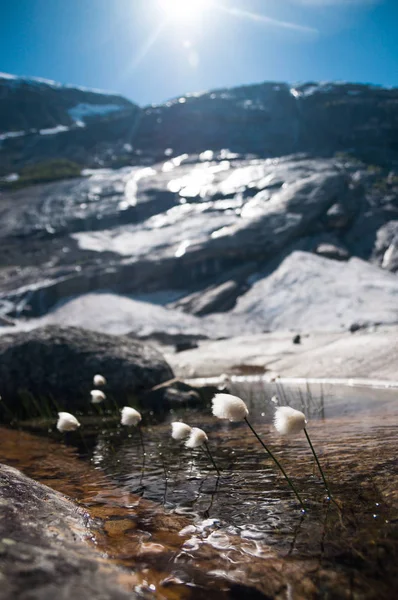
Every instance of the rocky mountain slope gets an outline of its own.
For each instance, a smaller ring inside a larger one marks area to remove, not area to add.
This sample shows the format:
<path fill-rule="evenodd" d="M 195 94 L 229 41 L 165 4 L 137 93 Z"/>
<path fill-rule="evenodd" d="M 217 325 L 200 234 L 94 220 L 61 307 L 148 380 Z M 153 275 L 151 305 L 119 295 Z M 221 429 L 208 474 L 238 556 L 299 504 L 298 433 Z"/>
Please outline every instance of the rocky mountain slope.
<path fill-rule="evenodd" d="M 123 148 L 132 135 L 140 110 L 136 105 L 119 95 L 62 85 L 51 81 L 32 78 L 26 78 L 0 73 L 0 175 L 14 171 L 31 162 L 37 162 L 54 158 L 69 158 L 82 165 L 100 163 L 116 153 L 122 155 L 131 151 L 130 146 Z"/>
<path fill-rule="evenodd" d="M 398 160 L 398 89 L 388 89 L 369 85 L 345 83 L 310 83 L 294 86 L 274 82 L 186 95 L 161 105 L 140 108 L 118 95 L 61 85 L 43 80 L 0 74 L 0 171 L 5 174 L 17 171 L 26 164 L 51 158 L 71 158 L 83 166 L 113 166 L 123 164 L 138 164 L 160 160 L 165 153 L 176 156 L 185 153 L 195 153 L 226 148 L 241 154 L 251 153 L 263 157 L 279 156 L 305 151 L 317 156 L 330 156 L 339 151 L 351 151 L 358 157 L 377 164 Z"/>
<path fill-rule="evenodd" d="M 345 83 L 308 83 L 293 87 L 283 83 L 266 82 L 262 84 L 188 95 L 162 105 L 145 108 L 133 141 L 138 147 L 145 150 L 172 148 L 176 154 L 198 152 L 208 149 L 228 148 L 238 153 L 254 153 L 260 156 L 279 156 L 299 152 L 309 152 L 318 156 L 329 156 L 338 151 L 352 150 L 358 157 L 377 162 L 398 159 L 398 89 L 389 89 L 368 85 Z"/>
<path fill-rule="evenodd" d="M 216 337 L 278 329 L 347 329 L 353 324 L 393 323 L 398 321 L 398 173 L 395 161 L 398 115 L 398 91 L 353 84 L 307 84 L 293 88 L 283 84 L 265 84 L 184 97 L 165 105 L 140 109 L 121 98 L 36 82 L 45 109 L 34 138 L 59 139 L 51 149 L 67 156 L 73 146 L 64 135 L 80 135 L 86 163 L 99 163 L 97 138 L 114 161 L 122 144 L 130 144 L 130 166 L 85 170 L 81 177 L 0 192 L 0 217 L 3 225 L 0 240 L 0 311 L 3 321 L 29 319 L 27 327 L 43 322 L 75 324 L 114 333 L 133 331 L 144 337 L 161 332 Z M 41 142 L 28 144 L 28 136 L 4 137 L 0 156 L 14 157 L 11 144 L 21 143 L 19 160 L 40 160 Z M 30 101 L 33 83 L 12 79 L 5 80 L 8 93 L 14 88 Z M 84 116 L 84 126 L 76 122 L 76 106 L 93 106 L 97 112 Z M 17 126 L 24 112 L 22 103 L 9 122 L 8 128 Z M 69 128 L 46 135 L 42 131 L 50 125 Z M 26 127 L 34 127 L 26 110 Z M 103 133 L 106 129 L 114 136 L 112 141 Z M 375 165 L 368 157 L 378 157 Z"/>

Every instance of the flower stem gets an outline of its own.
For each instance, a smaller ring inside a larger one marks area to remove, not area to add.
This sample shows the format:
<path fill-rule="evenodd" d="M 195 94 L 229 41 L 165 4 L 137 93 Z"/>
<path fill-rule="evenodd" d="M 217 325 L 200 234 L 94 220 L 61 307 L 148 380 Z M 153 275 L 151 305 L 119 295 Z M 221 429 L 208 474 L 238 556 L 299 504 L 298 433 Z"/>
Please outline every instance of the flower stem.
<path fill-rule="evenodd" d="M 142 467 L 140 481 L 140 485 L 142 485 L 143 480 L 145 471 L 146 459 L 146 453 L 145 449 L 144 440 L 140 425 L 138 425 L 137 428 L 139 432 L 141 448 L 142 448 Z"/>
<path fill-rule="evenodd" d="M 222 476 L 215 462 L 211 453 L 208 445 L 206 441 L 205 444 L 204 444 L 211 461 L 213 466 L 217 473 L 218 477 Z"/>
<path fill-rule="evenodd" d="M 332 499 L 332 495 L 329 488 L 328 484 L 323 471 L 316 453 L 309 436 L 307 431 L 304 427 L 304 432 L 312 452 L 318 467 L 327 492 L 330 499 Z"/>
<path fill-rule="evenodd" d="M 306 510 L 305 506 L 300 496 L 291 480 L 278 460 L 265 444 L 254 429 L 246 417 L 245 420 L 252 432 L 266 451 L 281 471 L 285 478 L 298 500 L 301 506 L 304 511 Z"/>

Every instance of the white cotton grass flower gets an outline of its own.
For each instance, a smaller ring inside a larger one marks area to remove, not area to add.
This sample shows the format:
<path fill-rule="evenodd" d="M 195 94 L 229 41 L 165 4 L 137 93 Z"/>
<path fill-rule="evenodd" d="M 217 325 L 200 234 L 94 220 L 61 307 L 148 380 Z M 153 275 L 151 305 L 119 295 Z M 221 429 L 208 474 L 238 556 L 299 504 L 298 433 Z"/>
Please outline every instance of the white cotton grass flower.
<path fill-rule="evenodd" d="M 315 450 L 310 438 L 306 429 L 307 421 L 304 413 L 288 406 L 283 406 L 276 409 L 274 420 L 275 427 L 280 434 L 285 435 L 294 435 L 303 431 L 306 437 L 320 472 L 326 490 L 330 499 L 334 502 L 329 486 Z"/>
<path fill-rule="evenodd" d="M 307 423 L 304 413 L 288 406 L 281 406 L 276 409 L 274 419 L 274 425 L 277 431 L 282 435 L 294 435 L 299 433 L 304 430 Z"/>
<path fill-rule="evenodd" d="M 185 443 L 185 446 L 192 449 L 197 448 L 205 444 L 208 440 L 206 433 L 201 429 L 194 426 L 191 430 L 189 437 Z"/>
<path fill-rule="evenodd" d="M 91 390 L 90 395 L 91 393 L 91 403 L 95 404 L 99 404 L 103 402 L 106 398 L 106 397 L 105 393 L 100 390 Z"/>
<path fill-rule="evenodd" d="M 60 432 L 64 432 L 73 431 L 79 428 L 81 424 L 76 418 L 75 416 L 67 412 L 58 412 L 58 420 L 56 426 Z"/>
<path fill-rule="evenodd" d="M 214 416 L 221 419 L 227 419 L 233 422 L 245 421 L 249 428 L 265 450 L 281 471 L 292 490 L 300 503 L 303 510 L 305 510 L 305 506 L 297 490 L 277 458 L 265 444 L 255 430 L 247 418 L 249 413 L 246 405 L 242 399 L 236 396 L 221 393 L 215 395 L 212 401 L 212 411 Z"/>
<path fill-rule="evenodd" d="M 218 379 L 218 383 L 217 388 L 221 390 L 224 389 L 229 389 L 229 385 L 230 387 L 232 383 L 231 377 L 227 374 L 223 372 Z"/>
<path fill-rule="evenodd" d="M 182 422 L 172 422 L 171 425 L 172 431 L 171 435 L 174 440 L 180 441 L 184 440 L 190 436 L 192 429 L 190 426 Z"/>
<path fill-rule="evenodd" d="M 140 485 L 142 484 L 144 476 L 145 471 L 146 455 L 145 446 L 142 432 L 141 427 L 138 426 L 142 419 L 140 412 L 135 409 L 131 407 L 124 406 L 121 410 L 121 424 L 124 426 L 136 426 L 139 434 L 140 442 L 142 453 L 142 464 L 140 481 Z"/>
<path fill-rule="evenodd" d="M 212 409 L 213 415 L 220 419 L 227 419 L 232 422 L 236 422 L 243 421 L 248 416 L 249 412 L 246 405 L 242 399 L 234 395 L 220 393 L 215 395 L 212 401 Z"/>
<path fill-rule="evenodd" d="M 142 419 L 141 415 L 136 409 L 126 406 L 121 409 L 121 424 L 125 426 L 136 426 Z"/>
<path fill-rule="evenodd" d="M 192 450 L 204 446 L 210 459 L 213 466 L 217 473 L 218 477 L 222 475 L 216 464 L 213 456 L 207 443 L 208 441 L 208 437 L 206 433 L 201 429 L 196 427 L 192 427 L 189 437 L 185 443 L 186 448 L 190 448 Z"/>
<path fill-rule="evenodd" d="M 93 385 L 96 387 L 104 387 L 106 384 L 107 383 L 105 377 L 100 374 L 96 374 L 93 379 Z"/>

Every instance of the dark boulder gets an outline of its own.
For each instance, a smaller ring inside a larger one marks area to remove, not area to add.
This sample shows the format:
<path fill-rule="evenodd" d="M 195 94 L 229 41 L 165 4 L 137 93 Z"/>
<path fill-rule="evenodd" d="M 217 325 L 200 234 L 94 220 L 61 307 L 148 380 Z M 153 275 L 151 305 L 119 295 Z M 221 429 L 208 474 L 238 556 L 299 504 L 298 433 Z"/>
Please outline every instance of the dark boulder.
<path fill-rule="evenodd" d="M 0 394 L 3 399 L 3 418 L 7 417 L 7 411 L 18 415 L 35 414 L 46 406 L 45 413 L 50 409 L 55 415 L 56 409 L 87 411 L 90 407 L 90 391 L 93 386 L 93 376 L 98 373 L 103 374 L 107 380 L 106 392 L 109 399 L 119 405 L 135 400 L 145 391 L 173 377 L 173 372 L 160 353 L 152 347 L 134 339 L 123 336 L 113 336 L 72 327 L 64 328 L 53 326 L 48 326 L 28 332 L 19 332 L 6 335 L 0 337 Z"/>
<path fill-rule="evenodd" d="M 175 348 L 176 353 L 198 348 L 199 346 L 197 342 L 190 340 L 180 342 L 176 343 Z"/>
<path fill-rule="evenodd" d="M 126 576 L 123 572 L 110 565 L 105 565 L 102 555 L 85 543 L 93 534 L 88 525 L 94 525 L 85 511 L 57 492 L 27 477 L 15 469 L 4 465 L 0 465 L 0 501 L 1 507 L 0 530 L 0 552 L 1 574 L 0 599 L 43 600 L 75 598 L 111 600 L 131 600 L 137 596 L 130 590 L 124 589 L 118 579 Z"/>

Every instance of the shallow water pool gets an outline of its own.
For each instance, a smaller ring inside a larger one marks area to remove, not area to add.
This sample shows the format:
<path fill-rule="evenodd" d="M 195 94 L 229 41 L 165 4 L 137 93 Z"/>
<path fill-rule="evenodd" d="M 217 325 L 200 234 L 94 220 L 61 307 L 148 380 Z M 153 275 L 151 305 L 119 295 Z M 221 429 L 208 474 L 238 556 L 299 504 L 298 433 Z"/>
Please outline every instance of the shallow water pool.
<path fill-rule="evenodd" d="M 96 544 L 119 564 L 136 572 L 139 589 L 161 598 L 177 598 L 210 596 L 296 598 L 392 598 L 397 585 L 398 447 L 398 398 L 396 390 L 346 386 L 267 383 L 260 380 L 233 382 L 231 391 L 246 400 L 253 426 L 284 466 L 303 498 L 308 510 L 304 514 L 286 482 L 247 426 L 216 420 L 209 409 L 172 411 L 160 421 L 148 415 L 143 418 L 142 441 L 136 428 L 122 428 L 112 416 L 104 415 L 85 420 L 80 432 L 59 443 L 61 436 L 50 431 L 50 439 L 11 431 L 4 436 L 6 461 L 39 480 L 68 494 L 86 506 L 101 523 L 100 532 L 96 532 Z M 304 434 L 287 439 L 278 435 L 271 424 L 275 406 L 271 399 L 276 393 L 281 405 L 288 404 L 305 412 L 309 421 L 308 430 L 339 508 L 329 501 Z M 170 421 L 180 420 L 204 428 L 209 437 L 209 448 L 222 475 L 218 477 L 205 451 L 189 451 L 170 438 Z"/>

